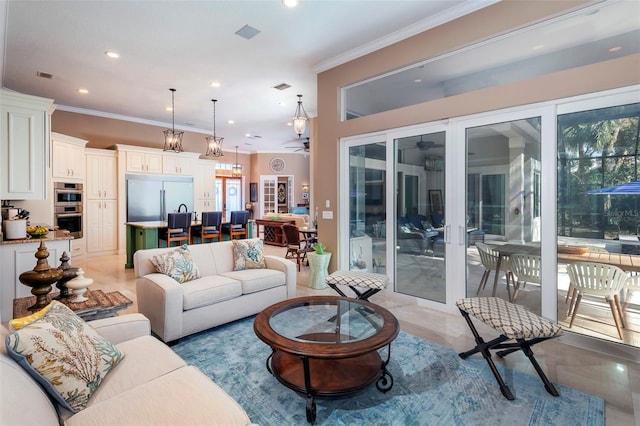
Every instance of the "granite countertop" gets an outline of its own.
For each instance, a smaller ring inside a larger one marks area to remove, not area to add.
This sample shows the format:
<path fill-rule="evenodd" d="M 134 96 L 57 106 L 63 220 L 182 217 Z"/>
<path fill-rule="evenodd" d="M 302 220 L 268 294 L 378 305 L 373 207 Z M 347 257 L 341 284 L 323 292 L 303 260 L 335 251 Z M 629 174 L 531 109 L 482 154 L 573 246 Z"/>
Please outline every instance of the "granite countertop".
<path fill-rule="evenodd" d="M 51 231 L 45 236 L 40 238 L 36 238 L 28 237 L 24 239 L 4 240 L 0 241 L 0 245 L 24 244 L 27 243 L 37 243 L 41 241 L 47 242 L 47 241 L 70 240 L 75 238 L 66 231 Z"/>

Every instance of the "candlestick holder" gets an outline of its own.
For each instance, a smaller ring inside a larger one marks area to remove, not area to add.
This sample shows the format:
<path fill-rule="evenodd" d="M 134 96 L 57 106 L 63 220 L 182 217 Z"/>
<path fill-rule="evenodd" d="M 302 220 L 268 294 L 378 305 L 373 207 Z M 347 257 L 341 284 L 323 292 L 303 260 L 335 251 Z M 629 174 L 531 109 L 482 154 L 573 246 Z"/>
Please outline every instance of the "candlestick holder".
<path fill-rule="evenodd" d="M 38 260 L 33 270 L 24 272 L 20 274 L 19 279 L 21 283 L 27 286 L 32 287 L 31 292 L 36 298 L 35 304 L 28 308 L 31 311 L 37 311 L 47 306 L 48 302 L 47 294 L 53 289 L 51 285 L 60 279 L 63 275 L 63 271 L 57 268 L 51 268 L 47 260 L 49 253 L 43 241 L 41 241 L 38 249 L 34 255 Z"/>

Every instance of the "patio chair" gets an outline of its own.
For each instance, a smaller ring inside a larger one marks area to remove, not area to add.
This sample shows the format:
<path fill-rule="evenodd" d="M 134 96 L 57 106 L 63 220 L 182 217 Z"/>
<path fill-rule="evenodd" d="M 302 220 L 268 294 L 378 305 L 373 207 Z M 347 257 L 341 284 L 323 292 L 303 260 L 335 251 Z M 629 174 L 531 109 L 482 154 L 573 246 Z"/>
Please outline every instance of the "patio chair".
<path fill-rule="evenodd" d="M 622 307 L 622 312 L 625 311 L 631 297 L 634 292 L 640 292 L 640 275 L 632 275 L 627 278 L 623 286 L 624 298 L 624 304 Z"/>
<path fill-rule="evenodd" d="M 167 246 L 170 247 L 172 242 L 176 241 L 179 243 L 184 242 L 185 244 L 189 244 L 191 240 L 191 223 L 192 213 L 168 213 L 167 228 L 162 228 L 157 239 L 167 241 Z"/>
<path fill-rule="evenodd" d="M 537 255 L 521 254 L 513 254 L 509 259 L 511 269 L 516 279 L 513 293 L 512 302 L 515 304 L 521 288 L 523 288 L 528 283 L 541 284 L 541 257 Z"/>
<path fill-rule="evenodd" d="M 481 278 L 476 294 L 477 297 L 481 290 L 485 287 L 491 272 L 494 271 L 498 275 L 497 267 L 499 256 L 499 254 L 492 250 L 491 247 L 484 243 L 480 242 L 476 242 L 476 246 L 478 250 L 482 264 L 486 268 Z M 501 268 L 499 268 L 505 272 L 506 285 L 509 301 L 511 301 L 511 294 L 509 284 L 510 277 L 512 283 L 515 289 L 515 281 L 507 259 L 504 259 L 501 263 Z M 495 296 L 496 292 L 496 286 L 494 282 L 492 296 Z"/>
<path fill-rule="evenodd" d="M 625 284 L 627 276 L 623 270 L 615 266 L 603 263 L 583 262 L 575 262 L 567 266 L 567 271 L 572 285 L 574 289 L 574 294 L 569 309 L 568 316 L 571 312 L 571 318 L 569 326 L 571 328 L 574 322 L 581 300 L 584 295 L 593 296 L 602 296 L 609 304 L 620 339 L 623 339 L 622 330 L 625 326 L 620 303 L 619 294 Z"/>

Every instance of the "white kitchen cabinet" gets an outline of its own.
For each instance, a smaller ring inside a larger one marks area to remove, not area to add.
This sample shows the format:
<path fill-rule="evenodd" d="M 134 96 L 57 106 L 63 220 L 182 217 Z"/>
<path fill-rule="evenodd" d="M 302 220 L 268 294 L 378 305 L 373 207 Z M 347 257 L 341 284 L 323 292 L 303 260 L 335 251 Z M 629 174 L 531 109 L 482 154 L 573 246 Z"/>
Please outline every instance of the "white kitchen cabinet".
<path fill-rule="evenodd" d="M 93 149 L 86 149 L 86 158 L 87 177 L 86 182 L 85 222 L 86 222 L 84 237 L 86 241 L 86 251 L 91 254 L 116 251 L 118 247 L 117 206 L 117 152 L 111 150 Z"/>
<path fill-rule="evenodd" d="M 117 199 L 117 154 L 114 150 L 86 149 L 86 182 L 85 189 L 86 199 Z"/>
<path fill-rule="evenodd" d="M 187 158 L 180 154 L 174 155 L 169 155 L 165 154 L 163 157 L 163 174 L 188 175 L 193 175 L 191 159 Z"/>
<path fill-rule="evenodd" d="M 53 100 L 16 93 L 1 89 L 0 97 L 0 199 L 17 200 L 45 200 L 47 192 L 47 180 L 50 165 L 48 155 L 50 124 L 50 116 L 53 111 Z"/>
<path fill-rule="evenodd" d="M 37 260 L 35 254 L 40 244 L 40 240 L 25 240 L 25 243 L 14 243 L 0 244 L 0 263 L 3 265 L 0 269 L 0 321 L 4 322 L 12 319 L 13 313 L 13 299 L 23 297 L 31 296 L 31 288 L 23 284 L 18 280 L 21 273 L 31 270 L 36 266 Z M 59 259 L 65 251 L 69 254 L 71 253 L 70 240 L 55 240 L 45 239 L 44 242 L 49 254 L 47 261 L 51 268 L 58 267 L 61 263 Z M 52 288 L 55 290 L 55 283 Z"/>
<path fill-rule="evenodd" d="M 216 162 L 209 160 L 199 160 L 194 169 L 195 211 L 200 213 L 203 212 L 216 210 L 215 196 L 216 180 Z"/>
<path fill-rule="evenodd" d="M 117 200 L 86 200 L 86 233 L 85 233 L 87 253 L 94 253 L 117 250 Z"/>
<path fill-rule="evenodd" d="M 126 168 L 127 172 L 152 173 L 163 174 L 163 161 L 162 154 L 156 153 L 137 151 L 127 151 L 126 156 Z"/>
<path fill-rule="evenodd" d="M 85 147 L 88 141 L 57 133 L 51 133 L 52 163 L 52 177 L 72 181 L 83 181 L 85 177 Z"/>

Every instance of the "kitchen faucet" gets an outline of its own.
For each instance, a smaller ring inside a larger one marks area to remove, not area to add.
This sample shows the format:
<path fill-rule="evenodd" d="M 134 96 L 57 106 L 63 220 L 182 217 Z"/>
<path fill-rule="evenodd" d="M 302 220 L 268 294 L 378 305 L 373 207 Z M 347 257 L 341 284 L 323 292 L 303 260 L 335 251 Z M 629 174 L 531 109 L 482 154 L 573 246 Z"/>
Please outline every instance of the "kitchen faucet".
<path fill-rule="evenodd" d="M 178 208 L 178 213 L 181 212 L 181 209 L 184 205 L 185 211 L 186 212 L 188 212 L 188 208 L 185 203 L 181 204 L 180 204 Z"/>

